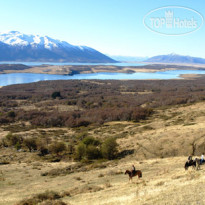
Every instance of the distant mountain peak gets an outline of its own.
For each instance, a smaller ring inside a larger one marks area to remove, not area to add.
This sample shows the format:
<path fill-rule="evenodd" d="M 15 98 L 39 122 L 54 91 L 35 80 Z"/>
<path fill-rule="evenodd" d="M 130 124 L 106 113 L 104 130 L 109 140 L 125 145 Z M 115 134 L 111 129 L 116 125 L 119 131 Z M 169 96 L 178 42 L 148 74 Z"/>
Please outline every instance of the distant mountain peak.
<path fill-rule="evenodd" d="M 33 35 L 31 34 L 27 35 L 22 33 L 18 31 L 11 31 L 7 32 L 0 32 L 0 61 L 46 61 L 51 62 L 49 61 L 85 62 L 114 63 L 116 61 L 105 55 L 92 48 L 85 46 L 78 46 L 72 45 L 64 41 L 54 39 L 48 36 Z"/>
<path fill-rule="evenodd" d="M 16 34 L 20 34 L 20 32 L 18 31 L 11 31 L 7 33 Z"/>
<path fill-rule="evenodd" d="M 42 46 L 47 49 L 51 49 L 54 47 L 58 47 L 58 45 L 71 46 L 68 43 L 53 39 L 47 36 L 33 35 L 27 35 L 22 33 L 18 31 L 9 31 L 11 32 L 4 33 L 0 33 L 0 41 L 8 45 L 17 46 L 29 46 L 35 47 Z"/>
<path fill-rule="evenodd" d="M 168 54 L 168 55 L 173 56 L 178 56 L 178 54 L 177 54 L 173 52 L 173 53 Z"/>
<path fill-rule="evenodd" d="M 152 57 L 146 60 L 146 62 L 159 63 L 172 63 L 189 64 L 205 64 L 205 59 L 203 58 L 188 56 L 179 55 L 175 53 L 170 53 L 172 54 L 164 55 L 160 55 Z"/>

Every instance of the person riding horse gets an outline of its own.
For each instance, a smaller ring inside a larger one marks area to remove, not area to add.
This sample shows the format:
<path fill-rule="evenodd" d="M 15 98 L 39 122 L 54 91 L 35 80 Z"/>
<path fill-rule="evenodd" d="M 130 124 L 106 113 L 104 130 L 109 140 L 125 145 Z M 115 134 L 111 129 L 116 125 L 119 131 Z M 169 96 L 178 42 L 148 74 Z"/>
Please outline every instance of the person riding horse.
<path fill-rule="evenodd" d="M 129 176 L 129 181 L 132 181 L 132 178 L 136 176 L 138 176 L 138 178 L 141 178 L 142 176 L 142 171 L 140 170 L 136 170 L 134 165 L 132 165 L 132 169 L 130 170 L 126 170 L 125 173 L 126 174 L 130 175 Z"/>
<path fill-rule="evenodd" d="M 197 170 L 200 169 L 200 162 L 201 160 L 197 158 L 196 157 L 193 161 L 192 156 L 190 156 L 189 155 L 188 160 L 185 164 L 184 168 L 186 169 L 184 170 L 188 170 L 188 166 L 189 168 L 191 166 Z"/>
<path fill-rule="evenodd" d="M 192 159 L 192 156 L 190 155 L 188 158 L 189 163 Z"/>
<path fill-rule="evenodd" d="M 136 169 L 134 165 L 132 165 L 132 173 L 133 177 L 136 171 Z"/>

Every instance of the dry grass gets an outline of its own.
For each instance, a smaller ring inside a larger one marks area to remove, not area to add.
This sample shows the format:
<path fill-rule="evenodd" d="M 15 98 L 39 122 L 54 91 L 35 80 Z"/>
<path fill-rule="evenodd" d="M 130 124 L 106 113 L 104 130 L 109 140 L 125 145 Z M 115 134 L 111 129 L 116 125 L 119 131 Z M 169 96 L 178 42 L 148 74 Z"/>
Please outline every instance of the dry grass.
<path fill-rule="evenodd" d="M 202 195 L 205 184 L 205 166 L 201 166 L 199 171 L 191 170 L 185 171 L 183 167 L 188 155 L 193 151 L 192 143 L 196 143 L 196 155 L 199 155 L 201 151 L 205 149 L 204 143 L 205 111 L 204 103 L 199 103 L 194 105 L 175 107 L 168 109 L 158 110 L 153 117 L 145 122 L 136 123 L 126 122 L 111 122 L 99 127 L 95 127 L 75 129 L 59 128 L 30 130 L 26 132 L 17 132 L 20 134 L 29 136 L 33 134 L 68 135 L 77 135 L 85 130 L 90 135 L 100 138 L 105 138 L 109 136 L 116 136 L 120 145 L 120 151 L 134 149 L 134 154 L 128 155 L 120 160 L 90 165 L 86 167 L 79 166 L 74 162 L 63 162 L 53 163 L 43 162 L 40 158 L 34 157 L 36 153 L 18 152 L 14 149 L 0 149 L 0 159 L 11 163 L 0 165 L 0 205 L 7 205 L 15 204 L 24 199 L 31 198 L 38 194 L 51 190 L 58 193 L 62 196 L 61 200 L 66 203 L 74 205 L 123 204 L 129 204 L 150 205 L 154 204 L 158 205 L 165 204 L 205 204 L 205 199 Z M 136 168 L 142 170 L 143 175 L 141 179 L 133 178 L 133 182 L 129 182 L 127 175 L 124 175 L 124 171 L 131 168 L 132 164 L 135 164 Z M 65 172 L 69 167 L 75 167 L 74 171 Z M 1 127 L 1 134 L 5 134 L 3 127 Z"/>
<path fill-rule="evenodd" d="M 140 126 L 132 125 L 124 129 L 129 133 L 126 138 L 122 138 L 117 141 L 121 144 L 121 150 L 130 149 L 135 149 L 135 154 L 138 159 L 146 159 L 158 157 L 164 158 L 165 157 L 178 156 L 182 155 L 186 156 L 192 154 L 193 150 L 193 143 L 196 144 L 196 150 L 195 154 L 200 155 L 205 149 L 205 133 L 204 129 L 205 125 L 205 110 L 204 103 L 200 103 L 192 105 L 183 107 L 183 106 L 165 110 L 160 110 L 150 119 L 143 125 Z"/>
<path fill-rule="evenodd" d="M 197 171 L 190 169 L 186 172 L 183 167 L 186 157 L 172 157 L 174 158 L 144 160 L 139 162 L 132 159 L 134 158 L 120 160 L 118 163 L 110 163 L 106 168 L 89 170 L 85 172 L 79 172 L 61 176 L 41 176 L 41 173 L 47 171 L 54 169 L 62 169 L 70 165 L 67 163 L 19 163 L 5 165 L 1 165 L 1 178 L 0 185 L 1 189 L 0 198 L 0 204 L 4 205 L 14 204 L 24 199 L 31 198 L 36 194 L 40 194 L 48 190 L 52 190 L 58 193 L 61 193 L 61 200 L 66 203 L 75 204 L 132 204 L 138 201 L 138 204 L 175 204 L 176 202 L 180 202 L 180 204 L 194 204 L 197 199 L 201 204 L 205 203 L 204 198 L 200 196 L 201 191 L 200 190 L 205 184 L 205 167 L 201 166 L 201 170 Z M 143 174 L 142 179 L 133 178 L 133 182 L 128 182 L 128 176 L 124 174 L 125 169 L 130 169 L 132 164 L 135 164 L 136 168 L 142 170 Z M 41 170 L 33 169 L 33 165 L 41 168 Z M 188 195 L 194 195 L 193 199 Z"/>

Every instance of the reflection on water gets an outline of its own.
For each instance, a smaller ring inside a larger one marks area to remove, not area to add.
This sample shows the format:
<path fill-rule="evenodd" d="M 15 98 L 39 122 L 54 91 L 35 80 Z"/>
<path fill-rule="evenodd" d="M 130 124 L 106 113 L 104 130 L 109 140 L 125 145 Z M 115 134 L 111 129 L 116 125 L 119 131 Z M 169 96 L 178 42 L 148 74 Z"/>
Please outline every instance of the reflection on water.
<path fill-rule="evenodd" d="M 73 80 L 89 79 L 110 80 L 126 80 L 124 79 L 133 80 L 154 79 L 178 79 L 180 74 L 205 74 L 205 71 L 201 70 L 178 70 L 172 71 L 174 70 L 171 71 L 160 72 L 150 73 L 134 73 L 130 74 L 124 73 L 102 73 L 82 74 L 77 74 L 72 76 L 62 75 L 39 74 L 23 73 L 22 73 L 0 74 L 0 86 L 4 86 L 14 84 L 19 84 L 28 83 L 47 80 L 70 80 L 75 79 Z"/>

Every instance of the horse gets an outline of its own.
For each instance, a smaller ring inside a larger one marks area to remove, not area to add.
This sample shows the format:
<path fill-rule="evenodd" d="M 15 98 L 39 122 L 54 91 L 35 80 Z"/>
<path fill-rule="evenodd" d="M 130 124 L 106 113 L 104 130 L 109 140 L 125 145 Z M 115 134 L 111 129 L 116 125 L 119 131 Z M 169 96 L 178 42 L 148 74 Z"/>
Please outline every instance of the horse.
<path fill-rule="evenodd" d="M 193 168 L 197 170 L 200 169 L 200 159 L 196 158 L 194 159 L 196 160 L 190 160 L 186 162 L 184 167 L 186 171 L 187 169 L 188 171 L 188 169 L 191 165 L 192 167 Z"/>
<path fill-rule="evenodd" d="M 139 177 L 137 178 L 141 178 L 142 177 L 142 173 L 141 170 L 137 170 L 133 172 L 134 171 L 126 170 L 125 173 L 126 174 L 130 175 L 129 176 L 129 181 L 132 180 L 132 177 L 137 176 Z"/>

